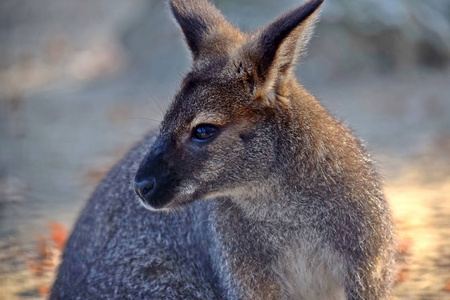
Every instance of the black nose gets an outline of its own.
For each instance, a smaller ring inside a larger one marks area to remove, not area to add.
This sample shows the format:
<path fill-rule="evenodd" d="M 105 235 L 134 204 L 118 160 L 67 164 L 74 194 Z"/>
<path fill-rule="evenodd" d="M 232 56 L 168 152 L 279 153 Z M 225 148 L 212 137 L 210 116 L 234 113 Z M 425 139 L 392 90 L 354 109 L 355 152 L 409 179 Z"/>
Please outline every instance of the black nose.
<path fill-rule="evenodd" d="M 134 186 L 134 190 L 135 192 L 141 199 L 145 201 L 149 201 L 150 198 L 155 190 L 156 184 L 155 178 L 151 177 L 152 178 L 142 180 L 140 181 L 135 181 Z"/>

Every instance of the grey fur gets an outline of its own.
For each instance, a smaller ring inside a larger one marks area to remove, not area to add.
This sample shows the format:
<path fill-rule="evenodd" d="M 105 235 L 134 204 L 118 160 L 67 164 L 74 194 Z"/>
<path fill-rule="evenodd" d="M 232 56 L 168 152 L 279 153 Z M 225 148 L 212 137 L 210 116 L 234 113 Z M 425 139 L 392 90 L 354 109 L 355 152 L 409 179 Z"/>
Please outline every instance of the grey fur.
<path fill-rule="evenodd" d="M 328 114 L 318 101 L 298 84 L 292 72 L 299 50 L 306 48 L 321 0 L 309 1 L 251 35 L 243 34 L 228 23 L 212 5 L 204 0 L 172 0 L 171 6 L 193 52 L 194 62 L 164 119 L 159 133 L 150 135 L 132 150 L 110 173 L 97 189 L 81 215 L 67 244 L 57 278 L 50 299 L 375 299 L 387 298 L 391 285 L 393 261 L 393 228 L 388 207 L 371 160 L 361 143 L 346 126 Z M 154 191 L 163 192 L 161 199 L 144 198 L 140 201 L 149 209 L 167 211 L 151 211 L 143 209 L 133 192 L 131 184 L 136 173 L 136 180 L 156 177 Z M 191 135 L 197 124 L 217 125 L 217 134 L 208 142 L 194 141 Z M 226 47 L 210 46 L 219 41 L 226 41 Z"/>

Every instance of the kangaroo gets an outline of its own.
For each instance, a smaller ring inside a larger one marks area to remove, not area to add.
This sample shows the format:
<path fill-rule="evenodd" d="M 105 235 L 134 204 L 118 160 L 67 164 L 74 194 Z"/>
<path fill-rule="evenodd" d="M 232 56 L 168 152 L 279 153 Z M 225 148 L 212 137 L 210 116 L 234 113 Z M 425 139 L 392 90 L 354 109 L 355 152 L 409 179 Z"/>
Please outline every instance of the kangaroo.
<path fill-rule="evenodd" d="M 96 190 L 81 215 L 68 241 L 58 275 L 52 289 L 51 299 L 385 299 L 390 295 L 393 265 L 393 225 L 376 170 L 361 141 L 342 123 L 328 113 L 316 99 L 297 82 L 293 72 L 297 58 L 303 54 L 312 34 L 322 0 L 310 0 L 253 33 L 243 33 L 229 23 L 213 5 L 205 0 L 171 0 L 170 7 L 183 32 L 193 58 L 192 69 L 186 76 L 163 120 L 159 132 L 151 133 L 117 164 Z"/>

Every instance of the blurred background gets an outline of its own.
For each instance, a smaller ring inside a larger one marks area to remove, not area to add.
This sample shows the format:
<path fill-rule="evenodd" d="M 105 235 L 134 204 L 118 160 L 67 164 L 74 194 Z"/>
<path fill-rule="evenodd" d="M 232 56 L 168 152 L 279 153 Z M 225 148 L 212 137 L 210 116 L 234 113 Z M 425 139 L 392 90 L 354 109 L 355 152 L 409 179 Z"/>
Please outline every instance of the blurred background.
<path fill-rule="evenodd" d="M 172 20 L 165 0 L 1 0 L 0 5 L 0 299 L 43 299 L 47 295 L 67 236 L 90 194 L 112 165 L 148 131 L 157 127 L 183 75 L 189 70 L 190 58 L 179 30 Z M 303 85 L 320 99 L 329 110 L 350 125 L 367 143 L 385 179 L 385 187 L 397 225 L 399 239 L 395 299 L 450 299 L 450 1 L 446 0 L 334 0 L 325 2 L 320 22 L 306 58 L 298 66 L 297 73 Z M 214 0 L 231 22 L 246 31 L 254 30 L 302 1 L 298 0 Z"/>

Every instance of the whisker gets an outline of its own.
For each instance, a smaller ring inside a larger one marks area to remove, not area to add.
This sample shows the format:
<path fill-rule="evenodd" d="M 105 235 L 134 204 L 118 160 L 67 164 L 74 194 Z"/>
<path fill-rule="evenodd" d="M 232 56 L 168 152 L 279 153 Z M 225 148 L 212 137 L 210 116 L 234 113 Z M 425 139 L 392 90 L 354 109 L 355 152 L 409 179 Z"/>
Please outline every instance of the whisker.
<path fill-rule="evenodd" d="M 160 111 L 162 117 L 164 115 L 164 111 L 163 110 L 156 99 L 153 97 L 148 89 L 148 88 L 145 87 L 145 89 L 147 92 L 149 96 L 158 107 Z"/>
<path fill-rule="evenodd" d="M 152 118 L 138 117 L 129 118 L 132 120 L 146 120 L 153 121 L 159 123 L 162 121 L 160 120 L 154 119 Z"/>

